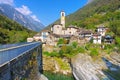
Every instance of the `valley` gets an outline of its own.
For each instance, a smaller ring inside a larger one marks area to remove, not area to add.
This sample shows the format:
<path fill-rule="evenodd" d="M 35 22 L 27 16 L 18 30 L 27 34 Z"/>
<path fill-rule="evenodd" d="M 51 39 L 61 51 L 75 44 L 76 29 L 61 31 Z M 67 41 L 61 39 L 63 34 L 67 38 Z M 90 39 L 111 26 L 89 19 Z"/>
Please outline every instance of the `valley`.
<path fill-rule="evenodd" d="M 68 11 L 64 11 L 62 10 L 59 14 L 59 19 L 45 27 L 41 22 L 37 21 L 34 20 L 31 16 L 27 16 L 21 13 L 16 9 L 10 5 L 6 4 L 0 4 L 0 46 L 5 46 L 2 44 L 18 44 L 24 42 L 32 43 L 33 42 L 37 42 L 42 44 L 42 48 L 38 49 L 33 48 L 35 53 L 39 50 L 42 54 L 41 63 L 37 62 L 38 59 L 40 59 L 39 55 L 30 55 L 28 59 L 28 64 L 26 60 L 26 65 L 30 70 L 25 69 L 29 73 L 25 75 L 22 74 L 23 77 L 16 75 L 16 76 L 20 78 L 17 80 L 120 80 L 120 0 L 93 0 L 89 3 L 88 3 L 84 6 L 75 12 L 68 15 L 66 15 Z M 43 69 L 43 73 L 39 73 L 38 65 L 41 65 Z M 30 48 L 30 53 L 32 52 Z M 0 72 L 0 78 L 1 76 L 2 72 L 1 74 Z M 20 73 L 17 70 L 18 74 Z M 1 50 L 0 54 L 2 54 Z"/>

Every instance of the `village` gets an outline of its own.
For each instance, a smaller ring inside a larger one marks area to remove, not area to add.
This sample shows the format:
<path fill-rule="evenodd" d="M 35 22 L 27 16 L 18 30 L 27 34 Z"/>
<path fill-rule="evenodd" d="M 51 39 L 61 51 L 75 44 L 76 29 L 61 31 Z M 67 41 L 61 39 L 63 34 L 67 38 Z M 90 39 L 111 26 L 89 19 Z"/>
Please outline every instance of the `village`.
<path fill-rule="evenodd" d="M 66 75 L 74 73 L 76 73 L 75 76 L 78 75 L 78 76 L 82 74 L 80 73 L 87 75 L 86 77 L 90 76 L 88 75 L 93 75 L 96 76 L 96 73 L 100 75 L 101 78 L 107 77 L 106 76 L 103 71 L 104 70 L 108 70 L 113 71 L 119 69 L 114 66 L 115 65 L 120 65 L 119 62 L 118 62 L 113 59 L 119 60 L 118 49 L 119 48 L 115 47 L 115 37 L 113 33 L 111 31 L 109 27 L 102 24 L 98 25 L 95 29 L 88 29 L 82 28 L 78 26 L 71 25 L 69 26 L 64 26 L 66 25 L 65 18 L 65 13 L 63 10 L 60 15 L 61 16 L 60 23 L 61 24 L 56 24 L 52 25 L 51 29 L 43 30 L 32 38 L 28 38 L 27 42 L 35 41 L 39 41 L 43 43 L 42 47 L 43 55 L 43 70 L 46 71 L 50 71 L 53 73 L 60 73 Z M 62 40 L 63 42 L 60 41 Z M 86 80 L 88 80 L 87 78 Z M 89 73 L 90 71 L 90 74 Z"/>
<path fill-rule="evenodd" d="M 101 43 L 108 44 L 112 44 L 114 43 L 114 39 L 113 35 L 108 34 L 106 34 L 110 31 L 108 27 L 106 27 L 103 25 L 101 25 L 97 26 L 95 30 L 93 30 L 95 31 L 81 28 L 78 27 L 73 25 L 66 27 L 65 26 L 65 12 L 63 11 L 61 11 L 61 19 L 60 24 L 55 24 L 51 27 L 51 31 L 47 30 L 40 31 L 42 32 L 37 34 L 38 35 L 33 36 L 33 38 L 28 38 L 27 41 L 29 42 L 36 41 L 40 41 L 47 44 L 47 45 L 56 46 L 58 41 L 58 40 L 62 38 L 67 40 L 70 41 L 75 41 L 81 44 L 84 44 L 88 42 L 92 42 L 94 44 L 103 44 Z"/>

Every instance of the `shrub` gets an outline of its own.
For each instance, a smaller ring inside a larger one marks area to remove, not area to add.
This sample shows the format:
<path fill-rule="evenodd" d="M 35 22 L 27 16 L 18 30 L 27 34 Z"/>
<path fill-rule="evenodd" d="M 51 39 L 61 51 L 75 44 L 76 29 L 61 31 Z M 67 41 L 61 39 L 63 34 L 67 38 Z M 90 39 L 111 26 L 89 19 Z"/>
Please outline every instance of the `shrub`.
<path fill-rule="evenodd" d="M 77 48 L 78 43 L 76 42 L 72 42 L 72 44 L 73 48 Z"/>
<path fill-rule="evenodd" d="M 46 71 L 44 71 L 44 75 L 50 80 L 74 80 L 73 76 L 71 75 L 65 75 L 58 73 L 54 73 Z"/>
<path fill-rule="evenodd" d="M 77 50 L 79 53 L 84 53 L 85 51 L 84 47 L 78 47 Z"/>
<path fill-rule="evenodd" d="M 49 56 L 49 52 L 45 51 L 47 52 L 44 52 L 42 53 L 46 55 Z"/>
<path fill-rule="evenodd" d="M 62 44 L 68 44 L 69 41 L 65 39 L 61 38 L 58 40 L 58 41 L 57 45 Z"/>
<path fill-rule="evenodd" d="M 120 46 L 120 37 L 116 36 L 115 39 L 116 44 L 119 46 Z"/>
<path fill-rule="evenodd" d="M 59 57 L 59 54 L 55 51 L 54 51 L 50 53 L 50 56 L 53 57 Z"/>
<path fill-rule="evenodd" d="M 61 50 L 59 52 L 60 57 L 64 57 L 64 54 L 63 56 L 64 52 L 65 51 Z"/>
<path fill-rule="evenodd" d="M 64 43 L 64 39 L 62 38 L 61 37 L 58 41 L 57 45 L 62 44 Z"/>
<path fill-rule="evenodd" d="M 99 54 L 97 49 L 91 49 L 90 54 L 90 56 L 95 57 L 93 56 L 98 56 L 98 54 Z"/>

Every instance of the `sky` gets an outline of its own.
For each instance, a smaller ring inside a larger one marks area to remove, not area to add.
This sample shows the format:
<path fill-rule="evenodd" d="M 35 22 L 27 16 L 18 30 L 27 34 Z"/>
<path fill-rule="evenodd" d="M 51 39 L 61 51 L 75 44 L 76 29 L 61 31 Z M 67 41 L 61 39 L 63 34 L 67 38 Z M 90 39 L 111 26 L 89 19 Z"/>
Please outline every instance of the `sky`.
<path fill-rule="evenodd" d="M 33 19 L 39 22 L 40 22 L 46 26 L 52 23 L 58 19 L 60 18 L 60 13 L 61 11 L 65 11 L 66 15 L 68 15 L 76 11 L 84 6 L 88 3 L 92 1 L 90 0 L 35 0 L 37 1 L 33 0 L 35 1 L 31 0 L 0 0 L 0 3 L 5 3 L 10 5 L 14 7 L 15 7 L 15 9 L 22 13 L 22 14 L 31 16 Z"/>

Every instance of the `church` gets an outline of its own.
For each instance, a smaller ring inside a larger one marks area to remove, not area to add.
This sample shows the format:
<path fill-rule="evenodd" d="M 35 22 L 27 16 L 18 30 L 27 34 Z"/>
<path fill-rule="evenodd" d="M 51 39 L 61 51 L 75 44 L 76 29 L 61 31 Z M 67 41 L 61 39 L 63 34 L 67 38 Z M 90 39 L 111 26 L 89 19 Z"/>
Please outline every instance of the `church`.
<path fill-rule="evenodd" d="M 51 29 L 51 31 L 54 33 L 52 34 L 61 35 L 75 35 L 77 31 L 78 28 L 73 26 L 65 27 L 65 12 L 63 11 L 61 11 L 60 17 L 61 15 L 60 20 L 60 24 L 54 24 Z"/>

